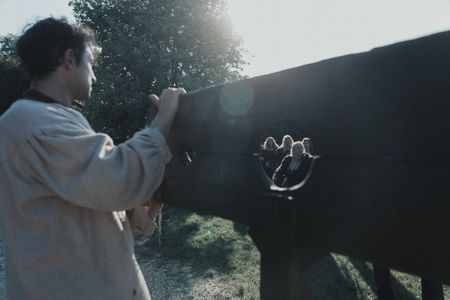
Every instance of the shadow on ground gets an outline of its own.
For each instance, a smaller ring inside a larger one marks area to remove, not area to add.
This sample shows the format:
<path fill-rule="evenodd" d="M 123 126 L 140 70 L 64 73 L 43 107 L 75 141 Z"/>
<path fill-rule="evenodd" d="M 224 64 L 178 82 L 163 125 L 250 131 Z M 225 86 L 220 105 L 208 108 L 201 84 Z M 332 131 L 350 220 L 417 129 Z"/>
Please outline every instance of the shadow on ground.
<path fill-rule="evenodd" d="M 216 217 L 199 216 L 188 211 L 176 208 L 166 208 L 164 212 L 163 225 L 163 233 L 150 238 L 136 237 L 136 254 L 141 265 L 148 263 L 151 268 L 156 268 L 155 279 L 161 276 L 158 272 L 164 272 L 166 277 L 178 290 L 179 298 L 173 296 L 174 291 L 169 291 L 168 284 L 160 284 L 158 288 L 167 290 L 165 296 L 152 297 L 156 300 L 169 298 L 173 299 L 259 299 L 259 254 L 255 246 L 249 238 L 246 227 L 236 223 L 232 223 Z M 371 265 L 367 262 L 329 253 L 311 268 L 310 274 L 313 299 L 328 300 L 350 300 L 369 299 L 374 296 L 376 290 Z M 416 296 L 411 291 L 420 295 L 420 285 L 416 284 L 416 278 L 406 274 L 397 274 L 391 278 L 397 299 L 408 300 L 416 300 Z M 199 289 L 199 282 L 204 286 Z"/>

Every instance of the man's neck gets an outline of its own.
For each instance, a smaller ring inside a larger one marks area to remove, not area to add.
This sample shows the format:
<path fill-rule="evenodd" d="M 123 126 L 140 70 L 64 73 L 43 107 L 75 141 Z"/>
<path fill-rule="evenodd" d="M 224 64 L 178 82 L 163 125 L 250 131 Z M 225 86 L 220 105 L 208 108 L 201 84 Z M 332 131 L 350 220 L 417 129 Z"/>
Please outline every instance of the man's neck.
<path fill-rule="evenodd" d="M 69 106 L 72 104 L 73 100 L 68 90 L 65 86 L 60 84 L 54 80 L 48 79 L 44 80 L 33 80 L 31 84 L 30 88 L 36 90 L 57 101 L 67 106 Z"/>

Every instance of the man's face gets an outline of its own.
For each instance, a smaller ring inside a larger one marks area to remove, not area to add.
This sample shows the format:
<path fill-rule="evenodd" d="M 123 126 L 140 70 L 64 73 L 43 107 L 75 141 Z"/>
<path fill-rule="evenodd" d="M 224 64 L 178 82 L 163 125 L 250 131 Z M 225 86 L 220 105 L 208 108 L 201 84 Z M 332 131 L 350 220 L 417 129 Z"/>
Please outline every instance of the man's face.
<path fill-rule="evenodd" d="M 74 70 L 75 74 L 73 81 L 72 89 L 74 98 L 81 101 L 85 101 L 89 99 L 91 95 L 92 88 L 92 84 L 96 82 L 96 78 L 94 73 L 92 69 L 92 66 L 94 59 L 91 49 L 87 47 L 84 53 L 78 66 L 76 66 Z"/>

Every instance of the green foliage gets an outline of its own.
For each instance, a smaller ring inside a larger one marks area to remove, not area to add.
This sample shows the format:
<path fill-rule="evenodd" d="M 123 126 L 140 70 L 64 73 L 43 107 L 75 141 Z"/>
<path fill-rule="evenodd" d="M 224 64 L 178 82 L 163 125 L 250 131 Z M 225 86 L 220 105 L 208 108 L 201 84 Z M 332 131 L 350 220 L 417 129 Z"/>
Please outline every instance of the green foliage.
<path fill-rule="evenodd" d="M 95 71 L 98 81 L 94 89 L 92 99 L 87 105 L 86 113 L 96 129 L 109 132 L 116 140 L 125 140 L 135 131 L 143 127 L 146 120 L 147 110 L 146 99 L 148 92 L 159 94 L 163 88 L 170 86 L 181 86 L 191 91 L 206 86 L 238 79 L 243 62 L 239 37 L 233 34 L 230 21 L 225 13 L 225 0 L 207 0 L 95 0 L 71 0 L 70 4 L 78 21 L 91 27 L 96 33 L 102 49 L 102 55 Z"/>
<path fill-rule="evenodd" d="M 5 36 L 0 36 L 0 111 L 0 115 L 8 108 L 13 101 L 21 97 L 23 92 L 27 89 L 29 82 L 25 69 L 22 65 L 18 56 L 15 50 L 15 43 L 16 37 L 13 35 L 7 35 Z"/>

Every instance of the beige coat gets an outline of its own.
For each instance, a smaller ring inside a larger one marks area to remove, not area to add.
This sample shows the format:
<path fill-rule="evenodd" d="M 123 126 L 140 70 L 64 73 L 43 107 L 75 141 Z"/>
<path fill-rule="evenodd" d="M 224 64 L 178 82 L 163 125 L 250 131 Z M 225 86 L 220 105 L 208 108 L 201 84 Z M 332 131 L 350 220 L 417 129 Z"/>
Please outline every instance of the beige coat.
<path fill-rule="evenodd" d="M 115 146 L 107 135 L 94 132 L 84 117 L 78 112 L 62 105 L 23 100 L 19 100 L 0 119 L 0 222 L 5 244 L 6 260 L 6 280 L 8 299 L 26 300 L 31 299 L 117 300 L 136 299 L 150 299 L 147 287 L 134 255 L 133 241 L 129 224 L 123 211 L 138 206 L 148 199 L 161 183 L 166 164 L 170 159 L 170 152 L 161 133 L 157 130 L 149 128 L 141 131 L 125 143 Z"/>

